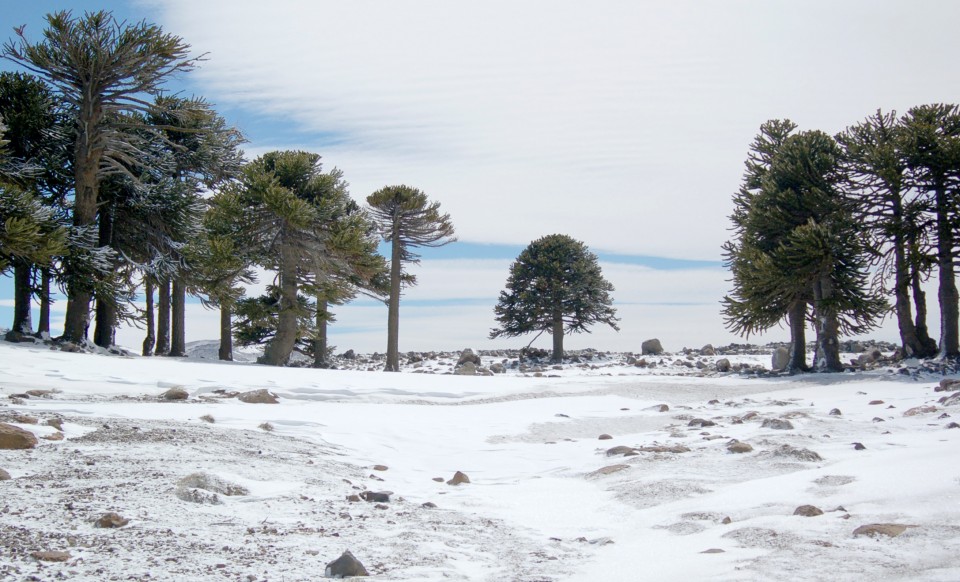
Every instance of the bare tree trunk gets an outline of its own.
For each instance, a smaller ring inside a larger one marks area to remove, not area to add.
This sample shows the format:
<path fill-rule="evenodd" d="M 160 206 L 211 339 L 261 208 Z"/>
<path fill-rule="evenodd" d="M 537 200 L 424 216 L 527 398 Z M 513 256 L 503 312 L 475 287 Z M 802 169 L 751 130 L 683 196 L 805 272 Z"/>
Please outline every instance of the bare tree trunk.
<path fill-rule="evenodd" d="M 280 288 L 279 309 L 277 330 L 273 338 L 266 347 L 260 362 L 267 365 L 282 366 L 287 363 L 296 343 L 298 328 L 298 304 L 297 261 L 295 251 L 281 241 Z"/>
<path fill-rule="evenodd" d="M 790 356 L 786 369 L 790 374 L 809 371 L 809 368 L 806 363 L 806 343 L 805 338 L 807 305 L 807 301 L 797 301 L 789 308 L 788 315 L 788 320 L 791 337 Z"/>
<path fill-rule="evenodd" d="M 172 283 L 171 304 L 171 338 L 169 356 L 174 357 L 182 357 L 186 355 L 185 348 L 185 310 L 186 288 L 180 276 L 174 278 Z"/>
<path fill-rule="evenodd" d="M 813 285 L 814 295 L 814 303 L 817 337 L 817 349 L 814 369 L 820 372 L 839 372 L 844 370 L 839 357 L 839 323 L 835 311 L 829 306 L 829 302 L 833 295 L 833 282 L 829 275 L 824 275 Z"/>
<path fill-rule="evenodd" d="M 142 345 L 142 356 L 152 356 L 156 339 L 154 308 L 154 282 L 151 276 L 144 276 L 145 296 L 145 312 L 146 336 Z"/>
<path fill-rule="evenodd" d="M 316 324 L 317 330 L 314 342 L 314 367 L 321 368 L 328 368 L 330 364 L 328 358 L 328 343 L 327 326 L 329 317 L 328 306 L 328 302 L 318 296 L 317 301 Z"/>
<path fill-rule="evenodd" d="M 894 235 L 894 269 L 895 281 L 894 285 L 895 307 L 902 350 L 904 357 L 924 357 L 925 347 L 919 339 L 913 317 L 909 293 L 910 285 L 910 276 L 906 258 L 905 244 L 903 235 L 897 231 Z"/>
<path fill-rule="evenodd" d="M 7 341 L 20 341 L 22 336 L 29 336 L 33 334 L 32 315 L 32 269 L 31 265 L 17 261 L 14 266 L 14 313 L 13 324 L 6 336 Z"/>
<path fill-rule="evenodd" d="M 231 306 L 221 301 L 220 312 L 220 340 L 218 356 L 220 361 L 233 361 L 232 348 L 232 313 Z"/>
<path fill-rule="evenodd" d="M 169 352 L 170 346 L 170 322 L 171 310 L 170 305 L 171 287 L 169 278 L 159 280 L 158 293 L 157 320 L 157 340 L 155 354 L 160 355 L 165 355 Z"/>
<path fill-rule="evenodd" d="M 95 313 L 95 320 L 94 343 L 98 346 L 105 348 L 109 348 L 115 344 L 115 331 L 117 324 L 117 313 L 116 304 L 112 301 L 99 298 L 96 300 Z"/>
<path fill-rule="evenodd" d="M 555 363 L 561 363 L 563 360 L 563 335 L 564 331 L 562 315 L 562 311 L 558 309 L 555 309 L 553 314 L 552 329 L 552 338 L 553 348 L 551 361 Z"/>
<path fill-rule="evenodd" d="M 954 236 L 950 213 L 948 196 L 945 185 L 937 183 L 936 194 L 937 230 L 937 255 L 939 278 L 938 297 L 941 315 L 941 329 L 939 358 L 954 358 L 960 355 L 960 306 L 960 296 L 956 286 L 953 250 L 954 250 Z"/>
<path fill-rule="evenodd" d="M 50 292 L 51 273 L 49 268 L 42 268 L 41 271 L 40 311 L 37 332 L 38 337 L 49 336 L 50 330 L 50 307 L 51 303 Z"/>
<path fill-rule="evenodd" d="M 402 248 L 399 238 L 399 223 L 395 222 L 393 231 L 391 259 L 391 288 L 388 306 L 388 338 L 385 371 L 399 372 L 399 308 L 401 288 L 401 268 Z"/>

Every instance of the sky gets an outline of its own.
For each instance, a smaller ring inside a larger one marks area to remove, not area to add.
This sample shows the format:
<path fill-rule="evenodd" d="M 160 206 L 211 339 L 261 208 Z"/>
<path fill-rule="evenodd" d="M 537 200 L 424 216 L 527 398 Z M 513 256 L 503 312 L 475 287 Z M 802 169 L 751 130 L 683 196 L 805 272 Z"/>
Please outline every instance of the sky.
<path fill-rule="evenodd" d="M 419 188 L 451 215 L 460 241 L 425 257 L 415 272 L 421 283 L 407 292 L 401 305 L 400 351 L 523 346 L 532 338 L 487 341 L 495 304 L 513 258 L 531 241 L 553 232 L 571 235 L 598 253 L 605 276 L 614 284 L 622 331 L 602 330 L 569 339 L 567 346 L 637 351 L 642 340 L 659 336 L 668 350 L 744 340 L 724 330 L 719 301 L 730 286 L 721 262 L 721 244 L 729 238 L 729 217 L 750 142 L 764 120 L 789 117 L 801 127 L 836 133 L 879 109 L 903 111 L 917 104 L 957 101 L 960 79 L 954 72 L 960 41 L 952 28 L 960 18 L 960 4 L 954 2 L 860 1 L 771 2 L 764 0 L 581 3 L 564 1 L 404 2 L 122 0 L 64 2 L 50 0 L 4 5 L 3 25 L 27 24 L 27 37 L 38 40 L 45 12 L 107 8 L 130 21 L 145 19 L 182 38 L 206 59 L 200 68 L 175 82 L 172 89 L 204 96 L 248 137 L 248 158 L 276 149 L 302 149 L 322 154 L 325 167 L 342 169 L 358 202 L 383 185 L 406 184 Z M 386 308 L 368 300 L 341 307 L 330 334 L 338 349 L 384 350 Z M 187 339 L 215 338 L 217 315 L 192 305 Z M 896 340 L 895 324 L 889 320 L 872 336 Z M 776 329 L 750 341 L 783 340 L 787 330 Z M 121 332 L 120 341 L 137 346 L 141 332 Z M 0 286 L 0 305 L 10 305 L 9 281 Z"/>

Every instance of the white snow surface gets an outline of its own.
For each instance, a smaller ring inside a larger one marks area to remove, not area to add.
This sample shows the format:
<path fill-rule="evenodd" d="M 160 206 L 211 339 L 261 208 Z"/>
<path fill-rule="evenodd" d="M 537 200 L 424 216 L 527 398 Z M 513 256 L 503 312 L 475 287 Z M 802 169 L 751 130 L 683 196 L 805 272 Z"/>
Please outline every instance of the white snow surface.
<path fill-rule="evenodd" d="M 489 377 L 269 367 L 252 364 L 66 353 L 43 346 L 0 343 L 0 420 L 45 437 L 62 434 L 63 440 L 41 440 L 34 450 L 0 450 L 0 467 L 12 476 L 0 484 L 0 580 L 195 580 L 292 581 L 321 579 L 326 564 L 348 549 L 365 565 L 373 580 L 563 582 L 657 580 L 960 580 L 960 431 L 946 428 L 960 417 L 960 406 L 938 404 L 938 375 L 902 374 L 884 367 L 872 371 L 760 378 L 736 375 L 665 376 L 609 358 L 599 365 L 546 368 L 539 377 L 515 373 Z M 234 495 L 178 487 L 180 479 L 198 473 L 246 494 Z M 856 527 L 874 523 L 914 525 L 897 537 L 854 537 Z M 279 396 L 279 404 L 246 404 L 230 395 L 265 388 Z M 814 451 L 823 460 L 811 461 L 774 454 L 783 445 Z M 93 522 L 111 510 L 130 521 L 121 528 L 96 528 Z M 348 501 L 347 497 L 366 490 L 391 493 L 389 502 Z M 189 392 L 187 401 L 165 401 L 159 395 L 177 385 Z M 35 559 L 38 551 L 68 551 L 64 563 Z M 754 451 L 735 455 L 726 449 L 732 438 L 751 444 Z M 792 431 L 762 427 L 764 419 L 789 419 Z M 606 456 L 615 445 L 642 449 L 634 456 Z M 792 514 L 807 503 L 825 511 L 814 518 Z M 769 356 L 729 356 L 732 362 L 769 363 Z M 446 370 L 450 363 L 430 362 L 410 371 Z M 469 484 L 447 485 L 456 470 L 469 475 Z M 935 408 L 912 416 L 903 413 L 921 405 Z M 692 419 L 712 420 L 713 426 L 689 426 Z M 60 419 L 63 432 L 45 422 Z M 605 475 L 597 470 L 623 464 Z"/>

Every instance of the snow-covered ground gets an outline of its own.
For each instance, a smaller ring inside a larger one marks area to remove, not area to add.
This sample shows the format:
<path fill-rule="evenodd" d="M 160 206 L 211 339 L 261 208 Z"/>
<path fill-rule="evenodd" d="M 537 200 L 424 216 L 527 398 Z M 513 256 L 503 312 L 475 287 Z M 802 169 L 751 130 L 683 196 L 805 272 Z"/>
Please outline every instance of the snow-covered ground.
<path fill-rule="evenodd" d="M 349 549 L 376 579 L 419 581 L 773 580 L 960 580 L 960 431 L 947 426 L 960 419 L 960 397 L 940 404 L 939 376 L 886 365 L 867 372 L 782 377 L 716 373 L 716 360 L 726 356 L 735 368 L 770 364 L 770 355 L 667 355 L 637 366 L 638 355 L 600 354 L 560 367 L 523 368 L 485 355 L 483 365 L 500 362 L 507 373 L 487 377 L 447 375 L 457 362 L 433 354 L 400 374 L 360 371 L 378 367 L 376 358 L 357 358 L 356 370 L 277 369 L 249 364 L 81 354 L 0 342 L 0 420 L 42 437 L 33 450 L 0 450 L 0 467 L 13 478 L 0 482 L 0 580 L 314 580 L 323 576 L 325 565 Z M 854 535 L 860 526 L 879 523 L 909 525 L 897 537 Z M 243 403 L 232 395 L 265 388 L 279 397 L 279 404 Z M 109 511 L 130 522 L 121 528 L 102 528 L 93 523 Z M 364 492 L 390 492 L 388 501 L 348 500 Z M 793 514 L 801 505 L 814 505 L 825 513 L 810 518 Z M 165 400 L 160 396 L 175 386 L 188 392 L 187 400 Z M 447 485 L 457 470 L 469 476 L 470 484 Z M 734 439 L 753 447 L 748 453 L 729 452 Z"/>

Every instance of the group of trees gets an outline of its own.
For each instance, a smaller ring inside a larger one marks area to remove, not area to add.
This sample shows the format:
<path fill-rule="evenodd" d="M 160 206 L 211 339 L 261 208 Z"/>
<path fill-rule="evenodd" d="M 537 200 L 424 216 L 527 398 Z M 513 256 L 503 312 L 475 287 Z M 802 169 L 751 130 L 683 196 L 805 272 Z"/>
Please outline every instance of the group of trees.
<path fill-rule="evenodd" d="M 886 297 L 891 293 L 904 357 L 958 357 L 958 301 L 954 265 L 958 252 L 957 229 L 960 224 L 960 107 L 939 104 L 914 107 L 903 116 L 879 111 L 834 137 L 819 131 L 796 131 L 796 124 L 784 119 L 765 122 L 751 147 L 741 188 L 734 197 L 733 238 L 724 245 L 725 264 L 731 269 L 733 288 L 722 304 L 728 328 L 744 335 L 760 332 L 786 321 L 791 333 L 791 354 L 788 371 L 808 371 L 805 354 L 805 329 L 811 322 L 817 334 L 813 368 L 826 371 L 841 370 L 838 335 L 863 333 L 873 328 L 891 309 Z M 935 272 L 939 281 L 938 297 L 941 315 L 939 344 L 928 335 L 926 297 L 921 285 Z"/>
<path fill-rule="evenodd" d="M 246 164 L 240 147 L 245 139 L 202 99 L 167 95 L 162 88 L 174 75 L 194 69 L 198 61 L 183 40 L 148 23 L 124 24 L 105 11 L 75 16 L 65 11 L 48 15 L 42 42 L 30 43 L 21 26 L 1 54 L 28 72 L 0 74 L 0 274 L 14 271 L 15 317 L 8 339 L 50 333 L 49 308 L 53 285 L 65 292 L 68 299 L 62 341 L 85 342 L 93 313 L 95 343 L 106 348 L 114 343 L 116 329 L 123 321 L 141 322 L 146 329 L 143 354 L 185 355 L 185 299 L 188 293 L 221 310 L 221 359 L 231 359 L 233 335 L 246 343 L 267 343 L 262 362 L 282 366 L 296 350 L 312 356 L 319 367 L 327 364 L 326 325 L 334 319 L 328 309 L 361 293 L 390 300 L 388 370 L 398 369 L 398 306 L 402 286 L 415 284 L 402 265 L 418 259 L 412 248 L 454 241 L 451 220 L 419 190 L 405 186 L 387 187 L 369 196 L 367 209 L 351 200 L 341 170 L 323 171 L 318 154 L 298 151 L 270 152 Z M 255 265 L 276 276 L 263 297 L 244 298 L 244 284 L 253 282 Z M 377 252 L 379 239 L 393 243 L 391 268 Z M 35 329 L 30 315 L 34 297 L 42 304 L 39 326 Z M 143 310 L 133 301 L 141 291 L 147 300 Z"/>

